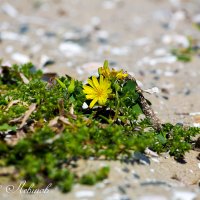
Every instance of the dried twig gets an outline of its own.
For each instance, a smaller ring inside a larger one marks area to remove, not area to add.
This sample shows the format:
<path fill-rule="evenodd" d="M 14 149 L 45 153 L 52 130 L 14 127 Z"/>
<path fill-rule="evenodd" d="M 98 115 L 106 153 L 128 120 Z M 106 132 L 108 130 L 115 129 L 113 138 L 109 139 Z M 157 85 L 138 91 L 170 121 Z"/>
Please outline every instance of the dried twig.
<path fill-rule="evenodd" d="M 145 115 L 151 122 L 153 126 L 157 131 L 161 130 L 162 126 L 162 125 L 159 119 L 156 115 L 146 99 L 145 98 L 143 94 L 143 90 L 137 85 L 136 86 L 136 90 L 139 94 L 139 103 L 142 109 L 142 110 Z M 132 80 L 136 81 L 134 77 L 130 75 L 128 75 L 128 79 L 131 80 Z"/>

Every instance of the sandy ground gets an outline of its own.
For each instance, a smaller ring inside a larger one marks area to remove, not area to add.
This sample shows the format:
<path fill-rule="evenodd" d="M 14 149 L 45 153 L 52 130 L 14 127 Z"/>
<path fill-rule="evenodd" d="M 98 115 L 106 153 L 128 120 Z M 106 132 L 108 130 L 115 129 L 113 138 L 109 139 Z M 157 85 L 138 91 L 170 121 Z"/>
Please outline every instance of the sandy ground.
<path fill-rule="evenodd" d="M 191 62 L 187 63 L 178 62 L 174 56 L 170 54 L 170 50 L 175 47 L 184 47 L 188 45 L 187 36 L 191 36 L 200 42 L 200 31 L 194 28 L 193 22 L 200 22 L 200 0 L 93 0 L 29 0 L 0 0 L 0 56 L 4 64 L 23 63 L 31 60 L 37 68 L 47 71 L 54 71 L 61 75 L 68 74 L 84 81 L 87 76 L 93 74 L 106 58 L 110 61 L 111 66 L 124 69 L 133 74 L 141 83 L 141 87 L 145 89 L 155 87 L 160 88 L 160 93 L 155 95 L 147 95 L 162 122 L 181 123 L 192 126 L 199 123 L 199 116 L 193 114 L 200 111 L 200 81 L 199 77 L 200 73 L 199 67 L 200 59 L 199 55 L 194 55 Z M 177 199 L 200 199 L 199 185 L 200 175 L 200 161 L 196 158 L 199 152 L 191 151 L 186 156 L 186 164 L 178 163 L 168 156 L 163 155 L 157 158 L 150 158 L 150 165 L 127 164 L 118 162 L 98 161 L 90 161 L 79 165 L 88 169 L 92 167 L 96 168 L 101 165 L 109 165 L 112 169 L 109 179 L 104 182 L 92 187 L 88 187 L 76 185 L 71 193 L 66 195 L 60 194 L 57 190 L 53 190 L 47 194 L 37 195 L 26 195 L 18 193 L 8 194 L 2 188 L 0 195 L 1 199 L 82 199 L 126 200 L 131 199 L 152 200 Z"/>

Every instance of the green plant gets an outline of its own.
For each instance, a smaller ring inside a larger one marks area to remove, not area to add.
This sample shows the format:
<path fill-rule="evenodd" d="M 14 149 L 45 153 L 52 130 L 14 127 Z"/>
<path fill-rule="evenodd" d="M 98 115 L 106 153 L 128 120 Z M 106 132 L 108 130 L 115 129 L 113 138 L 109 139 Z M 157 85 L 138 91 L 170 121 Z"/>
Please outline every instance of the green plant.
<path fill-rule="evenodd" d="M 143 152 L 147 147 L 159 153 L 169 151 L 170 154 L 176 158 L 183 157 L 185 152 L 190 150 L 192 146 L 192 137 L 200 133 L 198 128 L 185 127 L 169 124 L 162 125 L 160 129 L 156 129 L 149 116 L 145 116 L 141 100 L 141 94 L 134 79 L 130 79 L 127 74 L 122 71 L 109 70 L 108 62 L 105 62 L 103 67 L 99 71 L 99 76 L 95 78 L 100 82 L 101 76 L 108 81 L 106 87 L 110 86 L 109 94 L 104 98 L 103 103 L 97 99 L 95 106 L 85 107 L 82 105 L 89 105 L 94 98 L 87 98 L 90 92 L 89 88 L 84 86 L 82 82 L 75 80 L 68 76 L 56 78 L 54 77 L 50 78 L 48 82 L 43 81 L 43 74 L 39 71 L 34 71 L 31 63 L 21 66 L 15 65 L 12 67 L 2 67 L 2 73 L 0 77 L 0 127 L 1 139 L 0 144 L 1 166 L 15 166 L 15 173 L 11 174 L 11 178 L 18 180 L 23 179 L 27 180 L 26 188 L 32 183 L 35 183 L 35 187 L 43 187 L 50 182 L 55 186 L 59 187 L 63 192 L 68 192 L 72 187 L 74 183 L 79 183 L 91 185 L 108 177 L 109 168 L 105 167 L 98 170 L 90 172 L 80 177 L 73 170 L 76 166 L 77 159 L 87 159 L 91 157 L 97 159 L 100 157 L 110 160 L 115 159 L 121 159 L 125 156 L 129 156 L 135 151 Z M 143 119 L 139 118 L 143 114 Z"/>

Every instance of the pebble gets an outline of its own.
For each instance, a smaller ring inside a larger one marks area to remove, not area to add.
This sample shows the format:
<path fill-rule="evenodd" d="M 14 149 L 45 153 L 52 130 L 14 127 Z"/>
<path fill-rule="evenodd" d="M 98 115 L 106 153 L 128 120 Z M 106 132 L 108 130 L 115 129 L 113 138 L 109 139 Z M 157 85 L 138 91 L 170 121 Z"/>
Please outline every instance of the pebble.
<path fill-rule="evenodd" d="M 157 56 L 164 56 L 168 54 L 167 50 L 163 48 L 158 48 L 160 49 L 156 49 L 154 52 L 154 55 Z"/>
<path fill-rule="evenodd" d="M 55 61 L 48 56 L 46 55 L 42 55 L 40 59 L 40 66 L 41 68 L 45 67 L 49 65 L 51 65 L 55 63 Z"/>
<path fill-rule="evenodd" d="M 24 34 L 28 32 L 29 30 L 29 25 L 27 24 L 21 24 L 19 28 L 19 32 L 20 34 Z"/>
<path fill-rule="evenodd" d="M 182 126 L 182 128 L 184 124 L 180 122 L 176 123 L 177 126 Z"/>
<path fill-rule="evenodd" d="M 103 199 L 106 200 L 130 200 L 130 199 L 127 195 L 123 195 L 118 193 L 114 193 L 114 194 L 108 196 Z"/>
<path fill-rule="evenodd" d="M 4 13 L 5 13 L 11 17 L 15 18 L 16 16 L 17 18 L 18 12 L 15 7 L 14 7 L 10 4 L 8 3 L 6 3 L 2 5 L 2 9 Z"/>
<path fill-rule="evenodd" d="M 79 198 L 90 198 L 95 196 L 95 192 L 91 190 L 79 190 L 81 191 L 77 191 L 75 194 L 76 197 Z"/>
<path fill-rule="evenodd" d="M 91 18 L 91 24 L 94 28 L 99 29 L 101 22 L 101 18 L 97 17 L 99 16 L 95 16 Z"/>
<path fill-rule="evenodd" d="M 143 91 L 147 93 L 152 94 L 157 93 L 158 95 L 159 91 L 159 88 L 158 87 L 154 87 L 149 89 L 143 90 Z"/>
<path fill-rule="evenodd" d="M 197 194 L 193 193 L 195 192 L 185 191 L 181 191 L 175 190 L 172 195 L 172 200 L 195 200 L 197 196 Z"/>
<path fill-rule="evenodd" d="M 103 1 L 103 4 L 102 5 L 104 9 L 111 9 L 115 8 L 116 5 L 114 0 L 107 0 Z"/>
<path fill-rule="evenodd" d="M 200 112 L 192 112 L 188 114 L 191 116 L 193 116 L 200 115 Z"/>
<path fill-rule="evenodd" d="M 83 109 L 87 109 L 88 107 L 87 103 L 85 101 L 82 106 Z"/>
<path fill-rule="evenodd" d="M 149 165 L 150 163 L 150 161 L 148 157 L 143 154 L 139 152 L 134 152 L 133 156 L 132 157 L 133 161 L 137 161 L 142 164 Z"/>
<path fill-rule="evenodd" d="M 126 194 L 126 189 L 122 186 L 118 186 L 118 190 L 121 192 L 119 193 Z"/>
<path fill-rule="evenodd" d="M 13 53 L 11 57 L 12 57 L 13 60 L 19 63 L 24 64 L 28 62 L 30 62 L 30 58 L 27 56 L 18 52 L 14 53 Z"/>
<path fill-rule="evenodd" d="M 200 163 L 197 164 L 199 169 L 200 169 Z"/>
<path fill-rule="evenodd" d="M 102 31 L 98 31 L 96 34 L 97 39 L 99 43 L 104 44 L 108 43 L 108 41 L 109 35 L 107 31 L 101 30 Z"/>
<path fill-rule="evenodd" d="M 155 66 L 155 65 L 164 63 L 165 65 L 165 63 L 168 64 L 172 64 L 176 62 L 177 60 L 176 56 L 170 55 L 166 56 L 153 58 L 147 57 L 145 57 L 138 62 L 138 64 L 139 66 L 149 64 L 147 65 Z"/>
<path fill-rule="evenodd" d="M 168 200 L 168 198 L 164 196 L 158 195 L 153 195 L 149 194 L 149 195 L 142 196 L 137 199 L 140 200 Z"/>
<path fill-rule="evenodd" d="M 139 38 L 134 41 L 133 45 L 140 46 L 144 46 L 148 45 L 152 43 L 152 40 L 151 39 L 147 37 L 142 37 L 144 38 Z"/>
<path fill-rule="evenodd" d="M 28 41 L 28 38 L 25 36 L 20 35 L 14 32 L 4 31 L 2 33 L 1 31 L 0 38 L 2 40 L 8 40 L 22 42 L 24 43 Z"/>
<path fill-rule="evenodd" d="M 78 45 L 83 46 L 90 41 L 90 31 L 91 33 L 90 27 L 89 29 L 85 30 L 87 29 L 75 30 L 66 32 L 63 36 L 63 40 L 66 42 L 71 42 L 72 44 L 74 43 Z"/>
<path fill-rule="evenodd" d="M 121 56 L 125 56 L 129 54 L 129 50 L 131 50 L 126 46 L 122 47 L 112 47 L 110 50 L 110 51 L 112 55 Z"/>
<path fill-rule="evenodd" d="M 140 179 L 140 176 L 136 173 L 134 172 L 132 173 L 134 178 L 136 179 Z"/>
<path fill-rule="evenodd" d="M 122 172 L 123 171 L 127 173 L 131 172 L 130 171 L 127 167 L 123 167 L 125 168 L 122 168 Z"/>
<path fill-rule="evenodd" d="M 175 34 L 173 35 L 166 35 L 162 36 L 162 41 L 163 43 L 168 45 L 171 44 L 175 44 L 180 45 L 185 48 L 189 47 L 190 44 L 188 38 L 186 36 L 182 35 Z"/>
<path fill-rule="evenodd" d="M 73 42 L 63 42 L 65 43 L 61 43 L 59 46 L 59 49 L 65 56 L 70 57 L 76 56 L 81 54 L 83 51 L 82 47 L 79 45 Z"/>

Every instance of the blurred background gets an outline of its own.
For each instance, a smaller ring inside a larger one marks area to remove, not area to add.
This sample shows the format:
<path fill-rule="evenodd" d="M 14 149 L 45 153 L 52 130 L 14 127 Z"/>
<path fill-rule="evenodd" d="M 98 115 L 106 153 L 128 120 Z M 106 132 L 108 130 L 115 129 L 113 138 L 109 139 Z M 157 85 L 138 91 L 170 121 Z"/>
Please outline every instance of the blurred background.
<path fill-rule="evenodd" d="M 169 121 L 175 123 L 179 123 L 192 124 L 198 126 L 199 118 L 194 117 L 195 113 L 200 111 L 200 81 L 199 76 L 200 72 L 199 68 L 200 60 L 199 54 L 200 30 L 200 0 L 28 0 L 0 0 L 0 57 L 4 65 L 10 65 L 14 63 L 25 63 L 31 61 L 37 68 L 41 69 L 45 72 L 56 72 L 60 75 L 68 74 L 80 80 L 84 80 L 89 76 L 97 72 L 97 68 L 102 65 L 105 59 L 109 60 L 111 67 L 122 68 L 135 76 L 143 89 L 158 87 L 161 93 L 146 96 L 151 100 L 153 107 L 163 122 Z M 174 48 L 177 51 L 189 51 L 189 59 L 182 57 L 178 57 L 173 52 Z"/>

